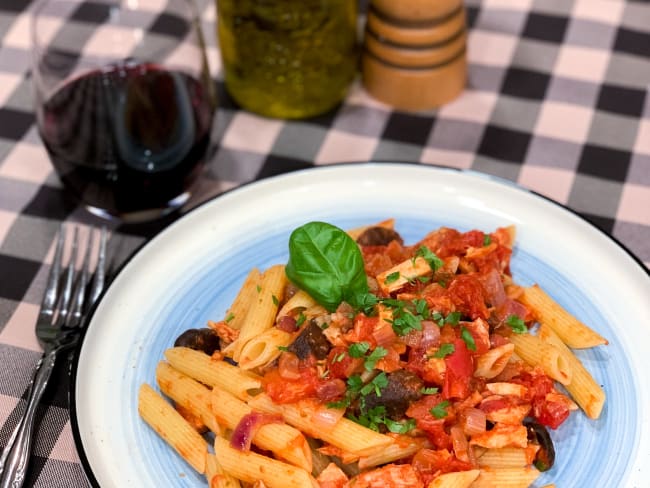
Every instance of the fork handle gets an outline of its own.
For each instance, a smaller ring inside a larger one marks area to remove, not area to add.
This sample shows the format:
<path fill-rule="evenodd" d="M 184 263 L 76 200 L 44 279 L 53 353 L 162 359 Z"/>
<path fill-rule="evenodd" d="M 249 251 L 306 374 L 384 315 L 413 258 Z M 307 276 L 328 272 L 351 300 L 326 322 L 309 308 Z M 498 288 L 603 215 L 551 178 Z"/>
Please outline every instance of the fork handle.
<path fill-rule="evenodd" d="M 19 488 L 23 485 L 26 475 L 32 444 L 35 418 L 37 409 L 52 373 L 56 361 L 58 350 L 54 349 L 43 356 L 37 365 L 33 381 L 29 393 L 27 407 L 18 425 L 14 441 L 6 446 L 2 456 L 5 461 L 0 477 L 0 488 Z"/>

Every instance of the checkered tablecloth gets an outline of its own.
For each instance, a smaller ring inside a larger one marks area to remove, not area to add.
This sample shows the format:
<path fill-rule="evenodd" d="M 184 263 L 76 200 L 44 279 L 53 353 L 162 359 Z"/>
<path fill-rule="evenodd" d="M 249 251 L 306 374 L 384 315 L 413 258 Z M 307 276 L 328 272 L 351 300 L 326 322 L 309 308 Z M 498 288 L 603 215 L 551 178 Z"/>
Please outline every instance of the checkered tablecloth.
<path fill-rule="evenodd" d="M 646 266 L 650 264 L 650 8 L 650 4 L 607 0 L 467 0 L 469 29 L 469 83 L 460 98 L 435 111 L 414 113 L 397 112 L 369 97 L 357 81 L 343 104 L 330 114 L 303 121 L 268 120 L 238 109 L 223 91 L 219 53 L 214 34 L 216 11 L 212 2 L 206 2 L 202 16 L 213 73 L 222 95 L 214 132 L 215 150 L 189 207 L 239 184 L 292 170 L 340 162 L 377 160 L 410 161 L 478 170 L 515 181 L 573 209 L 619 240 Z M 0 0 L 0 426 L 0 446 L 4 446 L 24 403 L 30 374 L 41 353 L 33 331 L 56 232 L 61 222 L 98 223 L 61 189 L 35 128 L 30 81 L 29 0 Z M 86 484 L 73 443 L 68 410 L 68 365 L 64 362 L 55 373 L 57 385 L 46 393 L 27 486 L 52 487 L 80 487 Z M 172 218 L 146 225 L 128 226 L 111 223 L 114 265 L 118 265 L 131 251 L 170 222 Z M 80 11 L 73 21 L 89 22 Z"/>

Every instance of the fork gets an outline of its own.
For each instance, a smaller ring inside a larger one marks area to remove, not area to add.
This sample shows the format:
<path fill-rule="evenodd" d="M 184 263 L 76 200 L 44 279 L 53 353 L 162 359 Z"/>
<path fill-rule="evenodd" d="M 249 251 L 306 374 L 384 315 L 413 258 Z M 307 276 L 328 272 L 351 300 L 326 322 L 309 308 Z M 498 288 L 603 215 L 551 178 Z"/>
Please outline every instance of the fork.
<path fill-rule="evenodd" d="M 86 242 L 83 260 L 80 270 L 75 269 L 80 246 L 79 229 L 75 227 L 68 266 L 63 270 L 63 251 L 66 239 L 65 228 L 62 226 L 59 232 L 53 259 L 36 325 L 36 336 L 44 351 L 43 355 L 36 366 L 29 391 L 26 410 L 13 432 L 0 458 L 0 488 L 20 488 L 25 480 L 32 443 L 36 411 L 49 380 L 57 359 L 62 352 L 68 351 L 77 344 L 84 326 L 87 311 L 95 302 L 103 290 L 106 278 L 106 228 L 101 228 L 95 271 L 91 273 L 91 253 L 93 253 L 95 229 L 91 229 Z"/>

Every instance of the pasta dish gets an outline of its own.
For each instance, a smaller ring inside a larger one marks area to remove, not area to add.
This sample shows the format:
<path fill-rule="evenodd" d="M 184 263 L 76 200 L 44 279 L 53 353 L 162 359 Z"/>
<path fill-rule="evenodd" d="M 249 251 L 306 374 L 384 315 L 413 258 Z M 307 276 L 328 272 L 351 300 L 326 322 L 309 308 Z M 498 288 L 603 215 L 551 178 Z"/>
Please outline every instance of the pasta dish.
<path fill-rule="evenodd" d="M 355 488 L 527 487 L 554 464 L 555 451 L 550 433 L 579 410 L 594 421 L 600 416 L 606 395 L 572 350 L 607 345 L 606 339 L 572 315 L 538 285 L 522 286 L 513 279 L 509 266 L 515 239 L 515 227 L 462 232 L 445 226 L 431 231 L 414 244 L 406 244 L 390 220 L 346 231 L 325 222 L 309 222 L 291 232 L 288 262 L 250 271 L 225 315 L 199 328 L 183 332 L 165 353 L 156 370 L 157 389 L 144 383 L 139 390 L 138 409 L 141 417 L 195 470 L 205 476 L 208 487 L 283 487 Z"/>

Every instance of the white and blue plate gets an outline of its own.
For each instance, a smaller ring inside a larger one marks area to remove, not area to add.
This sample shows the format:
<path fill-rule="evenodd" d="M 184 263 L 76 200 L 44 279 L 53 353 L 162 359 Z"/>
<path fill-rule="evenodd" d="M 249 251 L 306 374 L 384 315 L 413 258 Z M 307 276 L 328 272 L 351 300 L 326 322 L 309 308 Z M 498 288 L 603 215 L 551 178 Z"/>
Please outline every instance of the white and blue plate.
<path fill-rule="evenodd" d="M 336 165 L 294 172 L 245 185 L 196 208 L 160 233 L 131 258 L 112 283 L 93 314 L 77 360 L 72 414 L 74 435 L 81 461 L 92 485 L 104 488 L 151 487 L 206 487 L 206 483 L 137 416 L 137 391 L 143 382 L 155 385 L 155 366 L 183 330 L 205 326 L 208 320 L 221 320 L 249 270 L 254 266 L 262 269 L 287 260 L 289 232 L 306 222 L 320 219 L 347 229 L 393 217 L 406 243 L 413 243 L 438 226 L 489 231 L 501 226 L 516 225 L 518 235 L 510 266 L 515 280 L 522 285 L 539 284 L 565 308 L 610 340 L 608 345 L 576 353 L 606 392 L 607 400 L 600 419 L 591 420 L 578 410 L 552 435 L 556 448 L 556 465 L 536 481 L 537 488 L 552 482 L 564 487 L 649 487 L 650 471 L 650 277 L 646 268 L 610 237 L 565 208 L 509 182 L 474 172 L 411 164 L 371 163 Z"/>

